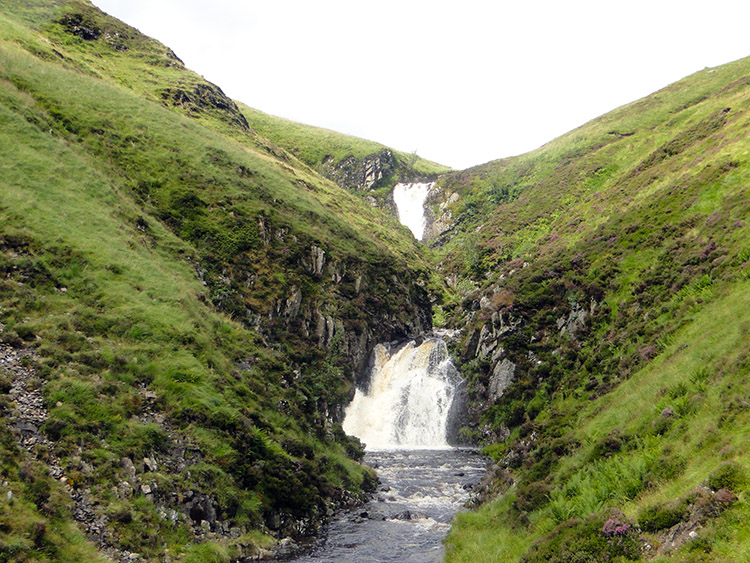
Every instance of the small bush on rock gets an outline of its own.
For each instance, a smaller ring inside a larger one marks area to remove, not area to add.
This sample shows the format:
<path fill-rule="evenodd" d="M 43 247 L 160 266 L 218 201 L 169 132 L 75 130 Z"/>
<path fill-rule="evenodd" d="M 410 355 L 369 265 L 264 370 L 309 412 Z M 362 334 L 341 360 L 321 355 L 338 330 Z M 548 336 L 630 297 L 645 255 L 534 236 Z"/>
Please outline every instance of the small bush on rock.
<path fill-rule="evenodd" d="M 664 505 L 656 505 L 648 507 L 639 514 L 638 520 L 638 524 L 642 530 L 649 532 L 655 532 L 664 529 L 668 529 L 682 521 L 689 515 L 683 502 L 676 506 Z"/>
<path fill-rule="evenodd" d="M 707 486 L 715 491 L 722 489 L 727 489 L 733 491 L 737 490 L 746 482 L 744 472 L 740 466 L 735 463 L 727 462 L 719 466 L 709 477 L 707 481 Z"/>

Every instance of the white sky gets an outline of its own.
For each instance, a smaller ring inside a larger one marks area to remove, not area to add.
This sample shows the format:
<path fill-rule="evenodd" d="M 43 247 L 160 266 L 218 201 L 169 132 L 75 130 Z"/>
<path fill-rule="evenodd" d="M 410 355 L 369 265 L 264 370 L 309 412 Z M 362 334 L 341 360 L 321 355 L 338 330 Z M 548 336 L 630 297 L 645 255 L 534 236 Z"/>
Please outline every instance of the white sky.
<path fill-rule="evenodd" d="M 221 87 L 230 97 L 271 114 L 359 136 L 457 168 L 526 152 L 610 110 L 648 94 L 695 71 L 750 56 L 750 3 L 746 0 L 596 0 L 498 0 L 382 0 L 366 2 L 359 0 L 92 0 L 97 6 L 172 48 L 186 65 Z"/>

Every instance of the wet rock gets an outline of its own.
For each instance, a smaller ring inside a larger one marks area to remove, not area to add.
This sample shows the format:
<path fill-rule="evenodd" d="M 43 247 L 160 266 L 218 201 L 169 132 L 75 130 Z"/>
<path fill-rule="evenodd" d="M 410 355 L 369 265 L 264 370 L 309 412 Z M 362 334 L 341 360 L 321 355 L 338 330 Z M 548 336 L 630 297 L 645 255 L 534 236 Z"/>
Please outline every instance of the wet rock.
<path fill-rule="evenodd" d="M 301 550 L 301 547 L 293 540 L 287 537 L 281 540 L 274 550 L 274 554 L 275 558 L 282 560 L 291 558 L 298 554 Z"/>
<path fill-rule="evenodd" d="M 368 519 L 378 521 L 383 521 L 387 519 L 387 514 L 381 511 L 378 510 L 368 511 Z"/>
<path fill-rule="evenodd" d="M 406 521 L 422 519 L 426 518 L 426 515 L 416 511 L 405 510 L 399 513 L 398 513 L 391 518 L 397 520 L 402 520 Z"/>

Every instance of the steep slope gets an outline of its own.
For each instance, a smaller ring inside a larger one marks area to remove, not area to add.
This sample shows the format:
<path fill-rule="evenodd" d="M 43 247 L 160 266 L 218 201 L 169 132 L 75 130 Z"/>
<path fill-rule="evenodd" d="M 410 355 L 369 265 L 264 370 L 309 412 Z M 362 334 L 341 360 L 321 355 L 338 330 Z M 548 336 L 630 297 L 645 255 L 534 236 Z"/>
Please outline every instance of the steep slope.
<path fill-rule="evenodd" d="M 457 352 L 463 359 L 463 373 L 471 379 L 472 422 L 464 432 L 485 443 L 496 464 L 484 505 L 477 513 L 460 517 L 448 541 L 450 561 L 600 561 L 602 557 L 632 560 L 668 556 L 677 561 L 747 560 L 747 471 L 750 453 L 743 438 L 750 427 L 747 408 L 750 310 L 747 306 L 750 247 L 750 169 L 748 135 L 750 96 L 750 58 L 703 71 L 595 120 L 533 152 L 446 176 L 432 201 L 432 243 L 441 254 L 441 266 L 458 294 L 442 308 L 448 322 L 465 328 Z"/>
<path fill-rule="evenodd" d="M 3 556 L 68 561 L 95 561 L 99 549 L 108 556 L 199 561 L 251 554 L 271 536 L 312 534 L 333 506 L 347 503 L 373 484 L 372 473 L 355 463 L 362 447 L 340 430 L 340 410 L 353 391 L 352 384 L 376 342 L 418 335 L 430 326 L 428 273 L 421 249 L 393 218 L 325 179 L 250 128 L 236 104 L 185 67 L 169 49 L 104 14 L 84 0 L 3 2 L 0 18 L 0 320 L 3 438 L 0 444 L 2 484 L 0 536 Z"/>

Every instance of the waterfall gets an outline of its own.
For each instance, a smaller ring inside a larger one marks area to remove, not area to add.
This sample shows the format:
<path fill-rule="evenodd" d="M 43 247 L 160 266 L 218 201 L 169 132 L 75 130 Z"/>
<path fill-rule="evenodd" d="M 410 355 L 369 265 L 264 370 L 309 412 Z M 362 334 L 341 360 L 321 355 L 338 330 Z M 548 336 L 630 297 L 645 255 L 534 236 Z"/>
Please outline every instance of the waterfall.
<path fill-rule="evenodd" d="M 462 380 L 451 360 L 444 341 L 434 338 L 417 345 L 413 340 L 391 353 L 387 347 L 380 344 L 375 347 L 373 369 L 368 392 L 357 389 L 354 398 L 346 411 L 343 427 L 346 432 L 360 438 L 369 450 L 412 449 L 435 449 L 448 448 L 447 434 L 453 403 Z"/>
<path fill-rule="evenodd" d="M 400 222 L 411 230 L 414 236 L 417 240 L 421 240 L 423 236 L 426 223 L 424 212 L 424 203 L 428 195 L 434 184 L 434 183 L 399 183 L 394 187 L 393 198 L 398 210 L 399 218 Z"/>

